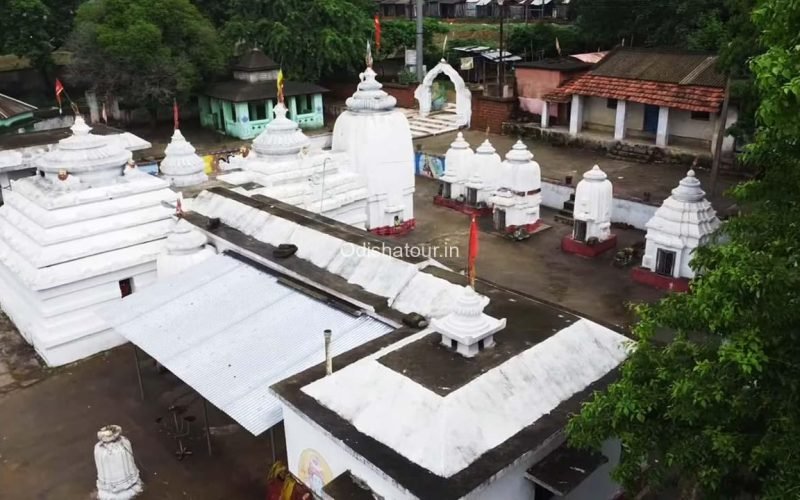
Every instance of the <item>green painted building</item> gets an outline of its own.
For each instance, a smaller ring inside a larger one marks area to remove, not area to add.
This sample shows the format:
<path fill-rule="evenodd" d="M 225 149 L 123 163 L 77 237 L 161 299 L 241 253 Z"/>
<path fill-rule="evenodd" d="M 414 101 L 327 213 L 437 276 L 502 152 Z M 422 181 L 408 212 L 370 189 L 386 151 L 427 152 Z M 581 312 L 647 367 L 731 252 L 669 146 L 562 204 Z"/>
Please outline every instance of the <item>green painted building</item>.
<path fill-rule="evenodd" d="M 212 84 L 205 89 L 204 95 L 199 97 L 199 105 L 201 125 L 241 139 L 253 139 L 273 120 L 273 109 L 277 102 L 277 82 L 279 66 L 259 49 L 252 49 L 241 57 L 233 68 L 233 79 Z M 289 118 L 305 129 L 319 128 L 324 126 L 323 95 L 328 90 L 313 83 L 284 80 L 284 89 L 286 105 L 289 111 Z"/>
<path fill-rule="evenodd" d="M 11 97 L 4 94 L 0 94 L 0 130 L 10 127 L 24 127 L 29 125 L 33 122 L 34 114 L 36 107 Z"/>

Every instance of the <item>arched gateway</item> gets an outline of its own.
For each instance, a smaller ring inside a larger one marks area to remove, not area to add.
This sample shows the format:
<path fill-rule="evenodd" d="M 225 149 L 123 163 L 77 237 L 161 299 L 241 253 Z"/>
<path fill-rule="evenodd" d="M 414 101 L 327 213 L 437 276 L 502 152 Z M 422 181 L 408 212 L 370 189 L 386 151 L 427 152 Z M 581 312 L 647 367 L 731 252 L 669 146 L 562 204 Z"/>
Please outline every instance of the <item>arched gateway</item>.
<path fill-rule="evenodd" d="M 446 60 L 442 59 L 439 64 L 426 74 L 422 82 L 415 91 L 414 95 L 419 104 L 420 112 L 420 116 L 424 117 L 428 116 L 431 110 L 432 100 L 432 93 L 431 88 L 434 80 L 438 75 L 442 73 L 446 74 L 455 85 L 456 95 L 456 112 L 457 118 L 456 125 L 460 127 L 469 125 L 471 118 L 471 94 L 464 81 L 458 73 Z"/>

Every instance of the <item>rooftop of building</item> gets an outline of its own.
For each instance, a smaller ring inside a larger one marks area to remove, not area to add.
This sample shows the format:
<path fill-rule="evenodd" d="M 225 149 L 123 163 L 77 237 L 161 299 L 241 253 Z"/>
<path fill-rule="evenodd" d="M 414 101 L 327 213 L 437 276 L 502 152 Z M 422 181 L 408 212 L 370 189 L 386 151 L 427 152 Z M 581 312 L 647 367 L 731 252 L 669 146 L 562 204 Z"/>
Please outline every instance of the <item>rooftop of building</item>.
<path fill-rule="evenodd" d="M 5 120 L 12 118 L 19 115 L 32 112 L 37 109 L 35 106 L 29 104 L 4 94 L 0 93 L 0 119 Z"/>
<path fill-rule="evenodd" d="M 271 99 L 277 98 L 277 84 L 273 81 L 252 82 L 237 80 L 231 80 L 209 84 L 204 91 L 205 95 L 212 97 L 234 102 L 244 102 Z M 326 88 L 310 82 L 286 81 L 284 85 L 284 94 L 287 97 L 329 92 Z"/>
<path fill-rule="evenodd" d="M 585 62 L 575 57 L 568 56 L 562 57 L 548 58 L 537 61 L 522 62 L 516 63 L 516 68 L 521 68 L 538 69 L 565 72 L 572 72 L 576 71 L 587 70 L 594 65 L 590 62 Z"/>
<path fill-rule="evenodd" d="M 713 54 L 670 49 L 618 47 L 606 55 L 592 70 L 590 74 L 599 76 L 685 85 L 695 85 L 724 88 L 725 84 L 725 76 L 716 70 L 717 56 Z"/>
<path fill-rule="evenodd" d="M 268 56 L 259 48 L 253 48 L 242 54 L 232 68 L 236 71 L 248 71 L 252 72 L 257 71 L 265 71 L 279 69 L 280 65 L 278 64 Z"/>

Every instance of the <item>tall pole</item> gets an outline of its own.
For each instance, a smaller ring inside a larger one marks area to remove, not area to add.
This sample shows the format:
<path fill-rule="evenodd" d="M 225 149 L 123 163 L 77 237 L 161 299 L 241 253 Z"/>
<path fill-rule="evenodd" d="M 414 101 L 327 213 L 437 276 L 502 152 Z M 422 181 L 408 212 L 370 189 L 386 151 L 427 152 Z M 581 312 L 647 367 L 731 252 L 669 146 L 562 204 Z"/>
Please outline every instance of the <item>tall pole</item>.
<path fill-rule="evenodd" d="M 717 193 L 717 184 L 722 152 L 722 148 L 725 135 L 727 118 L 729 105 L 730 91 L 730 75 L 726 82 L 724 98 L 722 107 L 717 126 L 717 133 L 714 152 L 712 159 L 712 163 L 710 187 L 710 198 L 713 198 Z"/>
<path fill-rule="evenodd" d="M 424 77 L 423 70 L 423 46 L 424 42 L 423 37 L 423 18 L 424 20 L 423 8 L 424 0 L 417 0 L 416 5 L 416 36 L 416 71 L 417 81 L 421 83 Z"/>
<path fill-rule="evenodd" d="M 498 0 L 500 11 L 500 30 L 499 34 L 500 38 L 499 48 L 500 46 L 499 59 L 499 83 L 498 81 L 499 96 L 504 98 L 504 86 L 505 82 L 504 59 L 503 55 L 504 49 L 504 0 Z"/>

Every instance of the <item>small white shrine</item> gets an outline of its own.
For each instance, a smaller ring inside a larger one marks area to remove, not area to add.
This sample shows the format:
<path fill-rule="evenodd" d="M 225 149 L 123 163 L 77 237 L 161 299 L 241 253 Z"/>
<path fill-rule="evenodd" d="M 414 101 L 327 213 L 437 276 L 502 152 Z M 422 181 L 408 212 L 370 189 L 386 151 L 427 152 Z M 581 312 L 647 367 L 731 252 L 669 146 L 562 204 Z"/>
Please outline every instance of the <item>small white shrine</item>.
<path fill-rule="evenodd" d="M 613 202 L 613 186 L 606 173 L 596 164 L 592 169 L 583 174 L 583 178 L 578 184 L 575 192 L 573 212 L 573 229 L 571 234 L 564 237 L 562 241 L 562 250 L 588 257 L 594 257 L 616 246 L 616 235 L 611 233 L 611 218 Z"/>
<path fill-rule="evenodd" d="M 369 196 L 367 200 L 367 230 L 381 234 L 406 232 L 414 227 L 413 197 L 415 186 L 414 152 L 411 131 L 405 114 L 395 108 L 396 99 L 383 91 L 370 64 L 360 75 L 361 81 L 352 97 L 346 101 L 347 110 L 338 117 L 334 126 L 332 148 L 333 152 L 346 152 L 350 160 L 350 167 L 365 179 Z"/>
<path fill-rule="evenodd" d="M 157 270 L 158 278 L 161 279 L 181 273 L 187 269 L 216 255 L 216 250 L 209 244 L 207 236 L 198 230 L 191 224 L 180 218 L 166 240 L 167 241 L 157 259 Z"/>
<path fill-rule="evenodd" d="M 490 141 L 487 138 L 476 150 L 471 163 L 470 174 L 465 183 L 466 195 L 466 204 L 471 207 L 486 206 L 490 205 L 490 198 L 498 187 L 502 171 L 501 165 L 502 161 Z"/>
<path fill-rule="evenodd" d="M 111 330 L 94 312 L 96 306 L 117 300 L 156 280 L 156 259 L 173 224 L 171 209 L 161 202 L 174 203 L 176 195 L 163 180 L 127 166 L 132 154 L 115 141 L 93 134 L 82 118 L 78 117 L 71 128 L 72 135 L 60 141 L 55 148 L 36 159 L 37 175 L 14 181 L 11 190 L 5 192 L 5 203 L 0 209 L 0 304 L 24 337 L 51 366 L 62 365 L 123 343 L 124 339 Z"/>
<path fill-rule="evenodd" d="M 702 189 L 694 171 L 690 169 L 685 177 L 658 209 L 647 225 L 646 244 L 642 267 L 657 275 L 669 278 L 682 278 L 691 279 L 696 275 L 690 265 L 694 250 L 708 241 L 710 237 L 719 227 L 721 223 Z"/>
<path fill-rule="evenodd" d="M 165 150 L 165 157 L 160 164 L 159 168 L 163 176 L 169 181 L 171 186 L 178 188 L 191 186 L 203 183 L 209 179 L 204 171 L 205 164 L 202 158 L 196 154 L 195 149 L 184 137 L 177 127 L 173 134 L 170 144 L 168 144 Z"/>
<path fill-rule="evenodd" d="M 297 124 L 287 117 L 288 110 L 283 103 L 278 103 L 274 109 L 275 118 L 266 126 L 264 131 L 254 140 L 252 150 L 245 156 L 233 157 L 228 165 L 224 167 L 229 173 L 218 176 L 219 180 L 238 186 L 237 191 L 251 196 L 260 194 L 277 199 L 363 229 L 367 224 L 367 186 L 364 178 L 350 169 L 348 154 L 325 151 L 310 151 L 310 141 Z"/>
<path fill-rule="evenodd" d="M 439 319 L 432 319 L 431 326 L 434 331 L 441 334 L 441 344 L 454 350 L 465 357 L 473 357 L 483 350 L 495 346 L 494 334 L 506 327 L 506 319 L 499 319 L 486 315 L 483 311 L 489 303 L 490 298 L 477 294 L 471 287 L 466 286 L 456 300 L 453 310 L 450 314 Z"/>
<path fill-rule="evenodd" d="M 97 472 L 97 479 L 96 484 L 98 500 L 131 500 L 143 491 L 143 485 L 138 468 L 135 461 L 131 444 L 129 440 L 121 434 L 122 430 L 120 426 L 110 425 L 102 428 L 97 434 L 98 441 L 93 449 Z"/>
<path fill-rule="evenodd" d="M 499 188 L 489 199 L 489 203 L 494 209 L 493 213 L 495 229 L 499 231 L 510 233 L 519 233 L 518 237 L 522 237 L 534 231 L 539 222 L 540 216 L 541 194 L 541 172 L 539 164 L 533 160 L 533 155 L 522 141 L 518 141 L 507 154 L 498 171 L 498 180 Z"/>
<path fill-rule="evenodd" d="M 463 133 L 458 132 L 456 139 L 452 142 L 445 156 L 445 173 L 440 179 L 441 187 L 441 197 L 444 199 L 449 199 L 453 200 L 466 199 L 466 189 L 464 185 L 471 172 L 472 162 L 474 151 L 463 137 Z"/>

